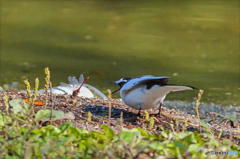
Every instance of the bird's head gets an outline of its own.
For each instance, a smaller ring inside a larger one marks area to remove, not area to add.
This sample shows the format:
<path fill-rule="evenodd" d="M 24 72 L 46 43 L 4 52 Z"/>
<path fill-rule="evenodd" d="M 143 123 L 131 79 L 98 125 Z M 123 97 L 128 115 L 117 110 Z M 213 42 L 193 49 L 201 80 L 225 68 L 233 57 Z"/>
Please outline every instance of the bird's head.
<path fill-rule="evenodd" d="M 122 78 L 114 82 L 114 84 L 120 86 L 121 87 L 128 82 L 131 78 Z"/>
<path fill-rule="evenodd" d="M 130 78 L 122 78 L 114 82 L 114 84 L 119 86 L 120 88 L 112 92 L 113 93 L 115 93 L 119 91 L 124 85 L 125 84 L 130 80 L 132 79 Z"/>

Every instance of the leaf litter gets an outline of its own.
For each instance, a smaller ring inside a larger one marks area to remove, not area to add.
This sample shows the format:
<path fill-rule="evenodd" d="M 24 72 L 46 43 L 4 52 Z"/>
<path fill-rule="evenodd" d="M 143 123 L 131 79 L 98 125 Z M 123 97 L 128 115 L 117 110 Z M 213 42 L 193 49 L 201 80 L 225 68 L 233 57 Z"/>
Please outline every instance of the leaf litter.
<path fill-rule="evenodd" d="M 35 100 L 44 101 L 49 100 L 47 105 L 41 106 L 35 105 L 34 109 L 36 113 L 35 118 L 45 125 L 49 124 L 50 119 L 52 125 L 58 125 L 71 120 L 75 127 L 82 128 L 89 130 L 100 130 L 101 124 L 108 124 L 114 130 L 119 131 L 123 128 L 141 128 L 146 129 L 152 133 L 156 133 L 164 129 L 175 131 L 196 131 L 201 132 L 203 127 L 213 131 L 217 136 L 220 132 L 222 138 L 228 138 L 240 145 L 240 124 L 239 119 L 236 118 L 226 117 L 217 113 L 212 112 L 212 116 L 208 115 L 204 117 L 199 121 L 195 115 L 178 110 L 165 107 L 162 108 L 161 116 L 155 115 L 158 110 L 148 110 L 147 113 L 142 112 L 141 116 L 137 116 L 137 110 L 132 109 L 127 106 L 119 99 L 110 99 L 106 100 L 98 99 L 76 97 L 72 97 L 69 95 L 54 95 L 53 93 L 51 98 L 45 94 L 40 93 Z M 17 102 L 17 107 L 12 109 L 12 111 L 19 111 L 19 101 L 27 98 L 27 94 L 22 92 L 14 91 L 8 91 L 4 93 L 0 92 L 0 107 L 4 112 L 4 105 L 3 96 L 6 95 L 9 97 L 9 101 Z M 111 103 L 111 118 L 109 118 L 109 103 Z M 152 121 L 146 118 L 147 114 L 151 117 Z M 15 105 L 10 102 L 10 106 Z M 50 112 L 52 116 L 49 120 Z M 236 108 L 237 111 L 240 108 Z"/>

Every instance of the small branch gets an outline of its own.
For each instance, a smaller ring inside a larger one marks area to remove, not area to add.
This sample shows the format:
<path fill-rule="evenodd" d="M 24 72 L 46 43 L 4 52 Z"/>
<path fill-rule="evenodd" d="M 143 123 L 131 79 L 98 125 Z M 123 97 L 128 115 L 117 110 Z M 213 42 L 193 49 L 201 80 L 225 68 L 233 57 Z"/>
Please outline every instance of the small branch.
<path fill-rule="evenodd" d="M 108 102 L 109 106 L 108 117 L 108 124 L 110 125 L 111 118 L 112 114 L 112 105 L 111 101 L 112 97 L 112 93 L 110 89 L 106 90 L 108 91 L 109 103 Z"/>
<path fill-rule="evenodd" d="M 123 112 L 121 110 L 120 117 L 120 123 L 121 129 L 123 126 L 124 121 L 123 118 Z"/>
<path fill-rule="evenodd" d="M 200 101 L 204 91 L 203 90 L 199 90 L 196 101 L 196 109 L 195 107 L 197 117 L 200 122 L 200 115 L 199 111 Z"/>
<path fill-rule="evenodd" d="M 92 114 L 93 113 L 89 112 L 87 114 L 87 120 L 90 124 L 92 121 Z"/>
<path fill-rule="evenodd" d="M 87 83 L 90 79 L 90 77 L 88 77 L 85 79 L 84 80 L 81 84 L 78 89 L 74 90 L 72 94 L 72 97 L 74 97 L 78 96 L 79 93 L 81 88 L 83 85 L 83 84 Z"/>
<path fill-rule="evenodd" d="M 51 123 L 52 121 L 53 108 L 54 110 L 53 106 L 54 107 L 53 100 L 52 86 L 52 82 L 49 82 L 50 91 L 50 95 L 51 109 L 50 119 Z"/>

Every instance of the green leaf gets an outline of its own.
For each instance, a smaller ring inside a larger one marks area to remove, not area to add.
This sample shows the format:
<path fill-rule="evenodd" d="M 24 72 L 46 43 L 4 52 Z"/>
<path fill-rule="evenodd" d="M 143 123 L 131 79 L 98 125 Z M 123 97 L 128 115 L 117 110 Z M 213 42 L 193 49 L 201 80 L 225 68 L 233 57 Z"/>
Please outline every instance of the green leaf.
<path fill-rule="evenodd" d="M 197 143 L 197 141 L 194 134 L 192 132 L 190 135 L 186 136 L 183 140 L 187 142 L 188 143 Z"/>
<path fill-rule="evenodd" d="M 22 114 L 26 114 L 29 110 L 30 106 L 28 103 L 23 102 L 23 100 L 21 99 L 14 99 L 9 102 L 9 103 L 12 108 L 13 113 L 18 114 L 18 113 Z"/>
<path fill-rule="evenodd" d="M 66 112 L 68 113 L 64 113 L 64 119 L 74 120 L 75 119 L 75 115 L 71 112 Z"/>
<path fill-rule="evenodd" d="M 178 147 L 176 147 L 176 151 L 177 157 L 179 159 L 183 159 L 182 155 L 181 154 L 180 148 Z"/>
<path fill-rule="evenodd" d="M 62 133 L 64 132 L 69 128 L 73 126 L 74 125 L 70 122 L 66 122 L 62 124 L 61 123 L 60 129 Z"/>
<path fill-rule="evenodd" d="M 43 121 L 43 122 L 52 120 L 53 121 L 63 119 L 65 118 L 64 113 L 63 111 L 55 110 L 51 110 L 45 109 L 47 110 L 39 110 L 36 114 L 36 115 L 35 119 L 39 121 Z"/>
<path fill-rule="evenodd" d="M 198 144 L 191 144 L 190 146 L 189 144 L 188 151 L 191 152 L 199 152 L 199 150 L 200 150 L 202 146 Z"/>
<path fill-rule="evenodd" d="M 130 129 L 132 130 L 124 131 L 119 135 L 120 139 L 124 140 L 128 142 L 130 142 L 135 141 L 138 137 L 142 136 L 141 135 L 139 131 L 136 130 L 138 129 Z"/>
<path fill-rule="evenodd" d="M 12 119 L 8 116 L 3 114 L 0 114 L 0 127 L 5 125 L 6 124 L 11 123 Z"/>
<path fill-rule="evenodd" d="M 149 133 L 145 130 L 141 128 L 136 128 L 141 134 L 143 136 L 148 137 L 149 135 Z"/>
<path fill-rule="evenodd" d="M 184 151 L 182 150 L 187 150 L 188 147 L 186 147 L 188 146 L 183 143 L 179 141 L 175 141 L 172 143 L 176 146 L 175 147 L 179 148 L 179 150 Z"/>
<path fill-rule="evenodd" d="M 169 132 L 168 132 L 164 130 L 165 131 L 163 131 L 160 133 L 162 137 L 163 136 L 164 138 L 168 138 L 169 136 Z"/>
<path fill-rule="evenodd" d="M 101 124 L 101 129 L 102 129 L 105 135 L 107 135 L 107 137 L 112 138 L 113 138 L 114 134 L 114 132 L 108 125 L 104 124 L 102 126 Z"/>
<path fill-rule="evenodd" d="M 149 145 L 153 150 L 163 150 L 164 148 L 164 147 L 163 143 L 159 142 L 154 142 Z"/>

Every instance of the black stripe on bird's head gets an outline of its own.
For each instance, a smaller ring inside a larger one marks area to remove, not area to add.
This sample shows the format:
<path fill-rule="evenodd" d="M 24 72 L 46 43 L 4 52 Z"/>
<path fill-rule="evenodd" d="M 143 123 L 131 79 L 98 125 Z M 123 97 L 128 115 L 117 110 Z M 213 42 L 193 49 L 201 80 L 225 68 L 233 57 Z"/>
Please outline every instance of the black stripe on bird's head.
<path fill-rule="evenodd" d="M 126 83 L 132 79 L 133 78 L 122 78 L 114 82 L 114 84 L 119 86 L 120 88 L 112 92 L 113 94 L 119 91 Z"/>

